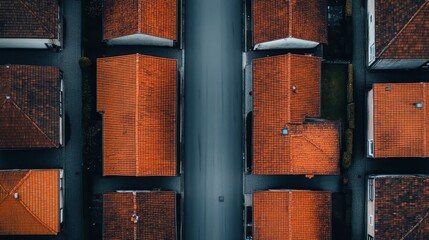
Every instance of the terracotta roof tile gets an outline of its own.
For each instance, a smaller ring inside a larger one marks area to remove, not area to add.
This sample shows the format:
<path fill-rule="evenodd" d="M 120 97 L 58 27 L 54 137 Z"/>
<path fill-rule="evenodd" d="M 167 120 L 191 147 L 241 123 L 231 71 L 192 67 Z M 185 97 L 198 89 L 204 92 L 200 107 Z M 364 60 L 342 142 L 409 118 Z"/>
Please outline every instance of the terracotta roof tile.
<path fill-rule="evenodd" d="M 255 128 L 254 133 L 253 170 L 254 174 L 272 175 L 283 174 L 298 174 L 321 175 L 339 174 L 339 126 L 334 122 L 315 122 L 296 125 L 285 124 L 284 128 L 288 130 L 288 135 L 282 135 L 281 129 L 275 129 L 271 126 Z"/>
<path fill-rule="evenodd" d="M 97 64 L 97 110 L 104 113 L 104 175 L 135 176 L 176 176 L 176 90 L 177 72 L 176 60 L 153 57 L 136 54 L 98 59 Z"/>
<path fill-rule="evenodd" d="M 254 44 L 266 42 L 290 37 L 322 43 L 327 43 L 327 0 L 310 0 L 306 1 L 292 0 L 288 1 L 280 0 L 254 0 L 253 3 L 253 39 Z"/>
<path fill-rule="evenodd" d="M 57 39 L 59 31 L 59 8 L 58 1 L 46 0 L 39 0 L 35 1 L 25 0 L 16 0 L 12 1 L 8 0 L 0 0 L 0 38 L 34 38 Z"/>
<path fill-rule="evenodd" d="M 282 123 L 302 123 L 306 117 L 310 117 L 315 118 L 320 116 L 320 89 L 321 67 L 320 58 L 311 56 L 289 54 L 272 57 L 261 58 L 253 61 L 253 76 L 254 114 L 257 119 L 259 115 L 263 118 L 273 117 Z"/>
<path fill-rule="evenodd" d="M 397 84 L 374 84 L 373 88 L 374 92 L 374 104 L 374 157 L 418 157 L 429 156 L 429 152 L 428 139 L 429 135 L 428 128 L 429 123 L 427 119 L 429 112 L 426 100 L 429 95 L 429 88 L 427 83 L 407 83 Z M 417 108 L 416 103 L 423 103 L 423 108 Z"/>
<path fill-rule="evenodd" d="M 0 171 L 0 235 L 56 235 L 59 231 L 59 170 L 27 170 L 23 171 L 17 170 L 9 170 L 7 171 Z M 18 198 L 14 197 L 16 193 Z"/>
<path fill-rule="evenodd" d="M 339 170 L 338 164 L 339 156 L 339 127 L 337 123 L 325 121 L 321 121 L 303 124 L 306 118 L 315 118 L 320 116 L 320 59 L 316 57 L 290 54 L 281 56 L 271 57 L 254 60 L 253 65 L 253 113 L 254 117 L 253 130 L 253 173 L 258 174 L 336 174 Z M 283 128 L 288 131 L 287 135 L 282 135 Z"/>
<path fill-rule="evenodd" d="M 118 192 L 114 193 L 105 193 L 103 207 L 103 239 L 110 240 L 135 239 L 156 240 L 165 239 L 172 240 L 176 239 L 176 207 L 175 209 L 176 200 L 174 192 Z"/>
<path fill-rule="evenodd" d="M 375 226 L 375 239 L 429 239 L 429 178 L 426 176 L 380 176 L 375 178 L 374 182 L 375 190 Z"/>
<path fill-rule="evenodd" d="M 327 192 L 307 191 L 277 190 L 273 191 L 267 191 L 255 192 L 253 195 L 253 208 L 254 240 L 263 240 L 267 239 L 274 240 L 297 239 L 316 240 L 331 239 L 331 193 Z"/>
<path fill-rule="evenodd" d="M 60 95 L 60 81 L 61 77 L 60 70 L 55 67 L 38 66 L 16 65 L 0 65 L 0 98 L 0 131 L 0 148 L 51 148 L 60 146 L 60 106 L 58 102 Z"/>
<path fill-rule="evenodd" d="M 375 37 L 376 53 L 377 58 L 381 58 L 394 59 L 398 58 L 405 59 L 425 59 L 429 58 L 429 0 L 393 0 L 389 1 L 375 1 L 375 25 L 376 33 Z"/>
<path fill-rule="evenodd" d="M 172 40 L 176 40 L 177 16 L 177 0 L 105 0 L 103 7 L 104 35 L 103 39 L 107 40 L 115 38 L 140 33 Z"/>

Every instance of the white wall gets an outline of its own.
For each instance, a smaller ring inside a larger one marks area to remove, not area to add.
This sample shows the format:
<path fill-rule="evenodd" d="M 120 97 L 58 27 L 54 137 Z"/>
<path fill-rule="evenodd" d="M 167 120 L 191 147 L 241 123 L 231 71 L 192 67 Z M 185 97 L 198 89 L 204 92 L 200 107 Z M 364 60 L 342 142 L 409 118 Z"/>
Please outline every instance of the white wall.
<path fill-rule="evenodd" d="M 287 37 L 289 38 L 280 39 L 272 41 L 262 43 L 254 45 L 254 50 L 259 50 L 278 49 L 300 49 L 313 48 L 320 44 L 317 42 L 300 39 L 295 38 L 291 37 Z"/>
<path fill-rule="evenodd" d="M 371 68 L 376 70 L 379 69 L 413 69 L 418 68 L 427 62 L 429 59 L 378 59 Z"/>
<path fill-rule="evenodd" d="M 39 39 L 11 38 L 0 38 L 0 48 L 22 48 L 43 49 L 47 49 L 46 44 L 51 45 L 53 44 L 59 46 L 62 44 L 56 39 Z"/>
<path fill-rule="evenodd" d="M 160 46 L 173 47 L 174 41 L 172 40 L 166 39 L 144 34 L 132 34 L 134 35 L 130 35 L 112 39 L 107 41 L 108 46 L 109 45 L 145 45 Z"/>
<path fill-rule="evenodd" d="M 367 5 L 367 18 L 368 28 L 367 26 L 368 32 L 368 37 L 367 35 L 368 43 L 368 50 L 367 54 L 368 58 L 368 66 L 369 66 L 374 62 L 375 58 L 375 23 L 376 19 L 375 14 L 375 0 L 368 0 Z"/>
<path fill-rule="evenodd" d="M 376 202 L 375 195 L 375 179 L 370 177 L 367 182 L 367 220 L 366 218 L 367 224 L 367 234 L 372 236 L 373 237 L 374 237 L 375 231 L 375 200 Z M 372 201 L 370 200 L 369 195 L 372 190 Z M 369 183 L 372 181 L 372 184 Z"/>
<path fill-rule="evenodd" d="M 369 142 L 374 140 L 374 117 L 373 94 L 373 90 L 371 90 L 368 92 L 367 101 L 367 156 L 370 157 L 375 157 L 369 155 Z"/>

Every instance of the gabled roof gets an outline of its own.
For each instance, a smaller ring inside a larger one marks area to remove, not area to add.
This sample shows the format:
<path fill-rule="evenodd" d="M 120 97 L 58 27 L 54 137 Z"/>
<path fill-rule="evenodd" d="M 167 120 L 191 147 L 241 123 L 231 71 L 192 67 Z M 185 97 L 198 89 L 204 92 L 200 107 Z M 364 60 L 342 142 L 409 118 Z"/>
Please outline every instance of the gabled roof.
<path fill-rule="evenodd" d="M 404 175 L 400 176 L 382 176 L 376 177 L 374 181 L 375 191 L 374 197 L 375 209 L 375 239 L 429 239 L 429 178 L 426 176 L 409 176 Z"/>
<path fill-rule="evenodd" d="M 321 65 L 320 58 L 312 56 L 287 54 L 271 57 L 267 57 L 253 60 L 253 85 L 254 107 L 254 114 L 255 118 L 260 118 L 260 121 L 271 120 L 277 121 L 282 124 L 287 123 L 302 123 L 305 118 L 316 118 L 320 116 L 320 93 Z"/>
<path fill-rule="evenodd" d="M 59 131 L 60 106 L 59 102 L 60 96 L 60 81 L 61 75 L 59 69 L 55 67 L 41 66 L 15 65 L 0 65 L 0 133 L 0 148 L 46 148 L 59 147 Z"/>
<path fill-rule="evenodd" d="M 103 34 L 103 39 L 108 40 L 116 38 L 139 33 L 167 39 L 176 40 L 177 18 L 177 0 L 105 0 L 103 6 L 103 25 L 104 29 Z"/>
<path fill-rule="evenodd" d="M 176 240 L 176 201 L 175 192 L 165 191 L 163 192 L 125 192 L 105 193 L 103 199 L 103 239 L 109 240 L 122 239 L 130 239 L 137 240 L 141 239 L 150 240 L 159 240 L 163 239 Z"/>
<path fill-rule="evenodd" d="M 0 172 L 0 235 L 56 235 L 59 231 L 59 177 L 59 170 L 5 170 Z"/>
<path fill-rule="evenodd" d="M 331 239 L 331 192 L 305 191 L 282 190 L 267 191 L 255 192 L 253 195 L 253 221 L 254 229 L 253 236 L 255 240 L 286 240 L 291 239 L 326 240 Z"/>
<path fill-rule="evenodd" d="M 103 136 L 104 175 L 133 176 L 176 176 L 176 93 L 177 71 L 176 60 L 134 54 L 130 55 L 97 59 L 97 111 L 102 112 L 104 117 Z"/>
<path fill-rule="evenodd" d="M 396 58 L 413 59 L 429 59 L 429 0 L 391 0 L 389 1 L 375 1 L 375 21 L 376 35 L 375 39 L 376 49 L 376 54 L 377 58 L 396 59 Z"/>
<path fill-rule="evenodd" d="M 0 0 L 0 38 L 30 38 L 53 39 L 57 39 L 59 30 L 59 8 L 58 1 L 46 0 L 39 0 L 35 1 L 25 0 Z"/>
<path fill-rule="evenodd" d="M 320 58 L 309 56 L 288 54 L 279 56 L 256 59 L 253 63 L 253 114 L 254 118 L 253 127 L 253 173 L 258 174 L 336 174 L 339 170 L 338 164 L 339 154 L 339 127 L 337 123 L 326 121 L 318 121 L 304 124 L 306 118 L 316 118 L 320 116 Z M 282 131 L 288 131 L 283 136 Z"/>
<path fill-rule="evenodd" d="M 374 98 L 373 104 L 374 110 L 374 157 L 418 157 L 429 156 L 429 147 L 428 143 L 429 132 L 428 109 L 429 85 L 426 83 L 393 83 L 389 84 L 373 84 Z M 421 108 L 417 107 L 418 103 L 421 103 Z"/>
<path fill-rule="evenodd" d="M 295 0 L 286 1 L 282 0 L 253 0 L 253 43 L 255 44 L 277 40 L 290 37 L 322 43 L 327 43 L 327 0 L 309 0 L 305 1 Z"/>

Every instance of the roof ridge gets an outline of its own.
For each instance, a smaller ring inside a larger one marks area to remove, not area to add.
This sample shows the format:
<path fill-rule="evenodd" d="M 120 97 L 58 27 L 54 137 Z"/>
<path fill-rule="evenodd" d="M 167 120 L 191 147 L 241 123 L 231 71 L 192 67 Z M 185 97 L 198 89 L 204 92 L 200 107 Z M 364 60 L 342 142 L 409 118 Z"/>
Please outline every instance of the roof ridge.
<path fill-rule="evenodd" d="M 137 177 L 139 174 L 139 126 L 138 124 L 140 119 L 139 118 L 139 92 L 140 80 L 139 76 L 140 64 L 140 55 L 136 53 L 136 72 L 135 87 L 136 85 L 135 95 L 136 99 L 135 104 L 135 120 L 134 125 L 135 129 L 134 131 L 135 137 L 134 135 L 135 141 L 135 148 L 136 146 L 135 153 L 135 173 Z M 139 4 L 140 6 L 140 2 L 139 0 Z"/>
<path fill-rule="evenodd" d="M 0 199 L 0 204 L 7 198 L 9 194 L 8 193 L 6 189 L 3 185 L 2 186 L 0 182 L 0 191 L 2 188 L 4 193 L 5 191 L 6 195 L 3 199 Z"/>
<path fill-rule="evenodd" d="M 31 211 L 24 202 L 20 199 L 18 199 L 19 203 L 23 206 L 30 215 L 34 217 L 37 221 L 38 222 L 44 227 L 50 231 L 52 233 L 56 233 L 56 231 L 49 226 L 49 225 L 44 222 Z"/>
<path fill-rule="evenodd" d="M 18 1 L 21 3 L 30 13 L 31 11 L 31 13 L 42 27 L 46 32 L 49 36 L 51 34 L 49 30 L 50 29 L 47 29 L 44 22 L 42 21 L 41 20 L 35 12 L 25 3 L 21 0 Z"/>
<path fill-rule="evenodd" d="M 289 214 L 288 219 L 289 217 L 288 225 L 289 235 L 289 239 L 293 239 L 292 228 L 291 223 L 292 225 L 292 212 L 291 208 L 293 207 L 292 202 L 292 195 L 293 195 L 292 191 L 288 191 L 288 206 Z"/>
<path fill-rule="evenodd" d="M 53 233 L 56 233 L 56 231 L 51 228 L 33 213 L 24 202 L 20 199 L 18 199 L 18 200 L 22 206 L 26 209 L 28 213 L 34 217 L 37 221 L 47 229 Z M 29 170 L 25 176 L 18 182 L 11 192 L 11 193 L 13 192 L 23 184 L 27 178 L 31 175 L 32 171 L 33 170 Z M 9 195 L 11 195 L 10 193 Z"/>
<path fill-rule="evenodd" d="M 410 19 L 403 27 L 392 39 L 382 50 L 378 56 L 382 56 L 389 48 L 389 47 L 394 44 L 399 37 L 407 28 L 413 21 L 416 17 L 429 3 L 429 1 L 424 2 L 419 8 Z"/>
<path fill-rule="evenodd" d="M 426 157 L 427 155 L 427 138 L 426 125 L 427 121 L 426 116 L 427 111 L 426 106 L 426 85 L 424 84 L 422 84 L 423 94 L 423 102 L 424 106 L 423 107 L 424 111 L 423 116 L 423 129 L 424 127 L 423 136 L 424 134 L 423 141 L 423 146 L 424 150 L 423 151 Z"/>
<path fill-rule="evenodd" d="M 429 212 L 426 212 L 426 213 L 423 218 L 418 221 L 403 237 L 402 236 L 400 240 L 404 240 L 409 234 L 413 233 L 416 228 L 417 230 L 417 228 L 423 221 L 424 220 L 429 216 Z"/>
<path fill-rule="evenodd" d="M 26 179 L 27 179 L 31 172 L 31 170 L 28 170 L 28 171 L 20 180 L 9 192 L 9 195 L 11 195 L 11 193 L 15 191 L 17 188 L 21 186 Z"/>
<path fill-rule="evenodd" d="M 15 102 L 13 99 L 8 99 L 17 109 L 19 112 L 23 114 L 42 135 L 46 137 L 45 138 L 55 147 L 55 143 L 53 142 L 51 138 L 49 138 L 41 128 L 34 122 L 32 118 L 27 115 Z"/>

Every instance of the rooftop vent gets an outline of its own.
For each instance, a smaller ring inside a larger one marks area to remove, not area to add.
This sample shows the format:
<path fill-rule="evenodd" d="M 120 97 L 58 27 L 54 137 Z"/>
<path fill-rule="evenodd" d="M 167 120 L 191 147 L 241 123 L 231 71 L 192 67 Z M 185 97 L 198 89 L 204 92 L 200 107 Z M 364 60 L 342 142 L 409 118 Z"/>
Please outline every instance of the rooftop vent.
<path fill-rule="evenodd" d="M 284 128 L 282 130 L 282 135 L 288 135 L 288 129 Z"/>
<path fill-rule="evenodd" d="M 15 192 L 13 196 L 14 196 L 15 199 L 19 199 L 19 193 L 17 192 Z"/>
<path fill-rule="evenodd" d="M 133 214 L 131 218 L 131 221 L 136 224 L 137 222 L 138 224 L 139 216 L 135 214 L 134 214 Z"/>
<path fill-rule="evenodd" d="M 421 102 L 417 102 L 419 103 L 415 103 L 416 108 L 423 108 L 423 103 Z"/>

